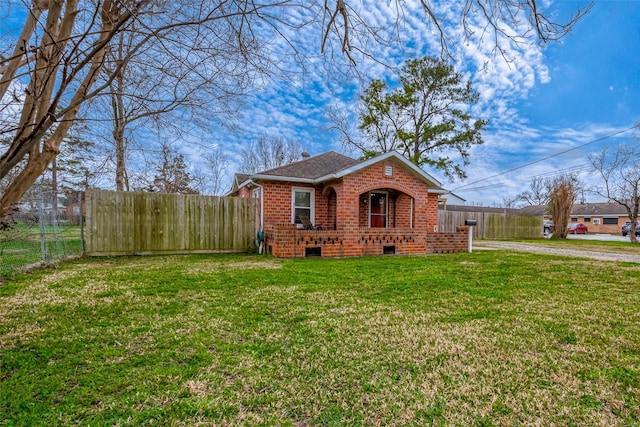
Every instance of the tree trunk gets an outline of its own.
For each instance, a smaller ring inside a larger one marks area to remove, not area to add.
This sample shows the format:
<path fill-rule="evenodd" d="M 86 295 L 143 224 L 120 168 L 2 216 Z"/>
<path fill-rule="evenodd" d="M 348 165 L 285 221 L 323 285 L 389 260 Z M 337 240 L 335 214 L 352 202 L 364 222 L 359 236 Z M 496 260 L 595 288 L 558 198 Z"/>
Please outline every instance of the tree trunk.
<path fill-rule="evenodd" d="M 67 9 L 59 28 L 55 22 L 52 24 L 53 31 L 47 33 L 47 38 L 61 37 L 62 41 L 52 39 L 51 45 L 45 45 L 40 56 L 48 64 L 40 66 L 36 63 L 35 71 L 32 75 L 30 85 L 36 89 L 30 108 L 29 120 L 20 122 L 24 130 L 35 126 L 36 130 L 27 132 L 22 137 L 14 139 L 13 145 L 29 147 L 28 162 L 17 178 L 10 182 L 6 190 L 0 199 L 0 221 L 10 214 L 25 193 L 44 172 L 50 163 L 59 152 L 61 144 L 76 118 L 80 108 L 102 67 L 106 48 L 113 35 L 114 24 L 121 25 L 132 17 L 134 11 L 127 11 L 121 16 L 117 16 L 118 9 L 112 0 L 105 0 L 102 6 L 102 23 L 100 36 L 95 44 L 96 48 L 89 60 L 87 73 L 80 82 L 70 101 L 70 105 L 61 117 L 53 119 L 49 113 L 54 106 L 51 92 L 59 72 L 58 67 L 64 63 L 60 61 L 62 45 L 69 43 L 69 35 L 77 14 L 77 0 L 67 2 Z M 53 134 L 40 146 L 46 129 L 37 129 L 45 120 L 50 121 L 55 120 L 58 124 Z M 61 2 L 51 2 L 50 14 L 60 17 Z M 55 45 L 58 49 L 55 55 L 44 59 L 44 55 Z M 13 161 L 18 163 L 21 159 L 3 157 L 2 160 L 9 164 Z M 47 76 L 41 76 L 42 68 L 47 70 Z M 56 20 L 49 15 L 47 24 Z M 140 7 L 147 2 L 141 2 L 136 6 Z M 35 85 L 41 78 L 44 83 Z M 42 117 L 41 121 L 34 121 L 38 117 Z M 3 165 L 0 160 L 0 173 Z M 54 64 L 49 63 L 53 59 Z"/>
<path fill-rule="evenodd" d="M 123 34 L 119 34 L 116 48 L 112 51 L 115 68 L 113 81 L 110 85 L 111 89 L 111 104 L 113 116 L 113 124 L 114 128 L 113 133 L 116 161 L 115 182 L 117 191 L 129 191 L 126 169 L 127 143 L 125 139 L 125 132 L 127 124 L 124 96 L 125 89 L 124 84 L 124 77 L 126 65 L 124 64 L 125 50 L 125 42 Z"/>
<path fill-rule="evenodd" d="M 116 161 L 115 182 L 117 191 L 129 191 L 128 184 L 126 178 L 126 150 L 124 138 L 124 130 L 120 127 L 115 129 L 113 133 L 116 152 Z"/>
<path fill-rule="evenodd" d="M 17 178 L 12 181 L 8 186 L 0 199 L 0 220 L 2 220 L 11 213 L 17 203 L 27 191 L 45 171 L 50 163 L 57 154 L 54 150 L 46 150 L 40 154 L 37 160 L 29 162 L 28 166 L 24 168 Z"/>

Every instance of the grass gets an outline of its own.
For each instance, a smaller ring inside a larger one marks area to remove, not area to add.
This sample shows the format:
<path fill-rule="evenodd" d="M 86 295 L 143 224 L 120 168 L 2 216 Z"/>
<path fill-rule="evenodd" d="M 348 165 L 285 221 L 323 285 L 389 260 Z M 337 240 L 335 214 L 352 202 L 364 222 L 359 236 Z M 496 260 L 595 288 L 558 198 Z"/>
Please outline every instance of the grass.
<path fill-rule="evenodd" d="M 42 234 L 38 224 L 27 225 L 19 224 L 8 230 L 0 231 L 0 279 L 9 275 L 19 269 L 31 264 L 43 261 L 59 260 L 74 255 L 79 255 L 81 252 L 80 227 L 71 225 L 56 227 L 48 225 L 43 227 Z M 41 239 L 45 240 L 45 260 L 42 259 Z"/>
<path fill-rule="evenodd" d="M 310 259 L 284 261 L 252 256 L 181 256 L 79 260 L 62 264 L 58 269 L 15 278 L 0 287 L 0 425 L 152 425 L 530 425 L 640 425 L 640 265 L 629 263 L 616 263 L 502 251 L 477 251 L 468 253 L 418 257 L 376 257 L 334 260 Z"/>
<path fill-rule="evenodd" d="M 633 244 L 629 241 L 605 241 L 593 240 L 571 239 L 539 238 L 537 239 L 512 239 L 508 241 L 537 245 L 545 247 L 551 247 L 564 248 L 578 250 L 617 253 L 632 255 L 640 255 L 640 244 Z M 478 243 L 482 244 L 482 240 L 477 240 Z"/>

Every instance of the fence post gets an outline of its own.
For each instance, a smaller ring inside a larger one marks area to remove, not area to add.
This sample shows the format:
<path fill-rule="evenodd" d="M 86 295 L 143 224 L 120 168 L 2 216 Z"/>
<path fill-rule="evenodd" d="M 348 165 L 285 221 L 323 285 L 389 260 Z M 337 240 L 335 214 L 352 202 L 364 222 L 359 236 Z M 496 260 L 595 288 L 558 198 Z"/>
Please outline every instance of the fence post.
<path fill-rule="evenodd" d="M 45 217 L 44 213 L 43 198 L 41 194 L 38 198 L 38 220 L 40 232 L 40 240 L 41 258 L 42 262 L 46 260 L 46 242 L 45 238 L 44 217 Z"/>
<path fill-rule="evenodd" d="M 80 215 L 79 215 L 80 237 L 80 248 L 81 254 L 84 254 L 85 250 L 84 234 L 83 207 L 83 203 L 82 205 L 83 197 L 83 192 L 79 190 L 78 194 L 79 194 L 78 198 L 79 202 Z"/>

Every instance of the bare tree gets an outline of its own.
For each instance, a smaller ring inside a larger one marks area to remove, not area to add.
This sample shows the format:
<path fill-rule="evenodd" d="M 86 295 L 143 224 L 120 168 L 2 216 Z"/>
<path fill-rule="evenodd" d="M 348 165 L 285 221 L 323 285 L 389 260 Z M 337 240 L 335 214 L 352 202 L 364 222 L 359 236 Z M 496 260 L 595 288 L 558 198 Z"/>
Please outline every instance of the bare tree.
<path fill-rule="evenodd" d="M 535 177 L 530 180 L 529 189 L 521 193 L 517 196 L 517 200 L 524 202 L 528 205 L 531 206 L 547 205 L 549 201 L 551 187 L 553 182 L 550 178 Z"/>
<path fill-rule="evenodd" d="M 251 174 L 271 169 L 288 164 L 301 159 L 302 148 L 298 142 L 281 138 L 270 138 L 263 135 L 256 141 L 249 142 L 249 145 L 242 150 L 242 158 L 243 162 L 241 168 L 242 172 Z"/>
<path fill-rule="evenodd" d="M 595 192 L 609 201 L 618 204 L 625 210 L 631 223 L 629 238 L 632 243 L 638 242 L 635 232 L 638 221 L 638 216 L 640 204 L 640 148 L 635 145 L 626 145 L 622 144 L 613 149 L 606 147 L 599 153 L 589 156 L 589 160 L 594 170 L 602 180 L 602 185 L 594 188 Z"/>
<path fill-rule="evenodd" d="M 553 234 L 554 237 L 564 239 L 567 237 L 568 227 L 567 227 L 571 217 L 571 211 L 577 195 L 578 185 L 577 177 L 570 175 L 561 175 L 549 181 L 549 211 L 553 220 L 554 229 Z"/>
<path fill-rule="evenodd" d="M 11 142 L 0 158 L 0 179 L 5 178 L 15 169 L 19 170 L 17 177 L 9 181 L 0 199 L 0 217 L 17 202 L 24 193 L 46 169 L 60 151 L 64 138 L 78 115 L 81 106 L 117 85 L 120 73 L 138 53 L 159 46 L 170 52 L 175 61 L 191 71 L 190 76 L 208 72 L 210 61 L 201 65 L 199 60 L 191 56 L 191 43 L 195 42 L 201 58 L 211 44 L 205 40 L 214 40 L 227 45 L 227 50 L 245 61 L 229 61 L 225 76 L 237 71 L 250 75 L 250 69 L 243 69 L 242 64 L 251 64 L 253 70 L 261 65 L 259 56 L 252 56 L 258 41 L 252 26 L 257 21 L 279 21 L 269 14 L 263 15 L 259 12 L 266 6 L 255 5 L 251 2 L 221 1 L 206 7 L 206 3 L 199 4 L 196 0 L 178 3 L 154 1 L 123 1 L 105 0 L 94 2 L 75 0 L 35 0 L 29 9 L 24 12 L 26 22 L 21 35 L 12 41 L 2 40 L 2 52 L 11 51 L 0 58 L 0 97 L 3 101 L 0 110 L 6 118 L 0 126 L 2 134 L 11 136 Z M 135 41 L 118 61 L 107 61 L 106 53 L 117 35 L 135 32 Z M 99 77 L 110 64 L 116 64 L 105 80 L 98 82 Z M 8 114 L 16 105 L 20 105 L 18 114 Z M 171 63 L 167 62 L 166 74 L 172 75 Z M 174 94 L 174 98 L 184 97 L 184 93 Z M 163 80 L 157 76 L 148 76 L 156 81 Z M 169 86 L 163 94 L 172 92 Z M 188 81 L 183 87 L 189 87 Z"/>
<path fill-rule="evenodd" d="M 210 194 L 217 195 L 223 194 L 230 187 L 226 185 L 227 170 L 229 163 L 228 158 L 221 149 L 217 148 L 203 155 L 207 166 L 207 173 L 205 174 L 208 179 L 207 189 Z"/>
<path fill-rule="evenodd" d="M 512 198 L 507 197 L 503 197 L 502 206 L 508 209 L 514 209 L 518 207 L 517 203 L 518 203 L 519 200 L 517 196 Z"/>
<path fill-rule="evenodd" d="M 210 38 L 206 31 L 195 31 L 190 38 L 193 44 L 187 48 L 165 38 L 151 40 L 145 50 L 135 50 L 141 36 L 135 21 L 130 31 L 120 33 L 108 48 L 100 80 L 109 84 L 104 96 L 97 97 L 96 107 L 106 103 L 105 108 L 95 108 L 91 120 L 100 120 L 103 111 L 108 117 L 112 127 L 110 143 L 114 153 L 116 190 L 123 191 L 129 189 L 127 163 L 129 147 L 138 139 L 143 139 L 149 127 L 174 134 L 178 139 L 184 128 L 209 127 L 213 118 L 219 120 L 234 115 L 238 102 L 245 93 L 251 81 L 249 70 L 252 66 L 246 62 L 250 58 L 255 61 L 260 57 L 259 52 L 248 52 L 256 47 L 247 46 L 247 52 L 229 50 L 229 40 L 224 37 Z M 186 50 L 179 56 L 174 55 L 181 47 Z M 228 64 L 234 64 L 233 69 L 228 68 Z"/>
<path fill-rule="evenodd" d="M 31 4 L 19 0 L 3 10 L 18 10 L 26 20 L 18 37 L 9 31 L 0 40 L 0 137 L 10 136 L 11 142 L 0 155 L 0 179 L 12 176 L 0 198 L 0 220 L 8 213 L 63 148 L 62 142 L 87 101 L 108 91 L 118 74 L 136 54 L 151 46 L 164 46 L 195 75 L 210 69 L 198 61 L 188 61 L 194 46 L 202 52 L 207 50 L 208 42 L 219 42 L 227 45 L 227 51 L 243 59 L 240 69 L 249 76 L 259 72 L 271 74 L 279 71 L 277 65 L 269 62 L 271 57 L 268 45 L 277 40 L 290 47 L 290 53 L 298 58 L 301 54 L 290 35 L 298 28 L 317 26 L 321 41 L 319 46 L 326 58 L 336 58 L 332 53 L 336 48 L 354 63 L 354 52 L 366 55 L 372 42 L 390 42 L 381 38 L 381 34 L 390 34 L 368 23 L 358 12 L 359 2 L 344 0 L 311 0 L 307 2 L 282 1 L 259 3 L 249 0 L 186 0 L 178 2 L 159 0 L 32 0 Z M 530 43 L 534 38 L 544 43 L 563 36 L 588 9 L 579 11 L 565 24 L 558 24 L 548 18 L 536 0 L 476 0 L 467 2 L 461 14 L 467 37 L 471 37 L 479 21 L 500 51 L 502 43 Z M 96 83 L 108 64 L 106 53 L 119 35 L 133 30 L 138 36 L 105 81 Z M 428 0 L 423 0 L 424 17 L 439 33 L 444 51 L 448 45 L 448 37 L 442 30 L 442 23 L 451 18 L 444 11 L 440 15 Z M 236 73 L 238 62 L 223 63 L 221 74 Z M 399 12 L 398 25 L 405 15 Z"/>

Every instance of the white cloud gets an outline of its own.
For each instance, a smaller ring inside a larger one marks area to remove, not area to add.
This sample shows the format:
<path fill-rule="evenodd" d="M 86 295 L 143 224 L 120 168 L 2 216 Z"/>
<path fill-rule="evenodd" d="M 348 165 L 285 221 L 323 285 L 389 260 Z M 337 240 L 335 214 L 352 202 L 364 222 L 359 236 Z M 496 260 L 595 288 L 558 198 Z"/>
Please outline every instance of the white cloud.
<path fill-rule="evenodd" d="M 477 117 L 490 119 L 490 128 L 484 135 L 485 145 L 472 148 L 471 163 L 467 169 L 469 183 L 534 159 L 545 157 L 558 151 L 558 147 L 572 147 L 603 133 L 606 129 L 589 128 L 578 131 L 568 129 L 536 128 L 531 126 L 519 113 L 518 106 L 538 84 L 551 82 L 552 73 L 546 63 L 544 50 L 536 43 L 517 44 L 503 36 L 498 39 L 504 52 L 496 51 L 481 21 L 472 17 L 467 22 L 472 32 L 467 40 L 460 24 L 460 9 L 465 2 L 433 2 L 434 11 L 447 23 L 442 29 L 450 40 L 464 40 L 449 47 L 456 66 L 471 82 L 480 95 L 480 101 L 473 111 Z M 296 139 L 307 150 L 314 155 L 332 149 L 340 149 L 336 135 L 327 131 L 326 112 L 331 105 L 353 110 L 360 84 L 348 68 L 334 36 L 327 46 L 329 59 L 320 55 L 320 20 L 301 28 L 283 28 L 284 33 L 300 51 L 294 57 L 288 44 L 275 42 L 271 47 L 288 78 L 284 80 L 267 80 L 243 110 L 238 133 L 213 134 L 210 140 L 226 148 L 234 166 L 240 163 L 239 153 L 246 142 L 264 135 Z M 419 0 L 405 0 L 401 13 L 395 8 L 396 2 L 382 2 L 375 0 L 348 3 L 354 7 L 352 17 L 360 19 L 385 34 L 387 42 L 376 42 L 356 30 L 351 34 L 354 46 L 364 48 L 375 57 L 375 61 L 354 51 L 359 73 L 368 81 L 373 78 L 388 78 L 393 72 L 386 66 L 399 67 L 408 59 L 430 54 L 437 55 L 440 51 L 438 33 L 429 25 Z M 580 156 L 561 156 L 473 185 L 487 188 L 471 191 L 459 190 L 467 200 L 495 204 L 522 191 L 532 176 L 551 173 L 584 163 L 586 154 L 580 151 Z M 313 17 L 309 9 L 293 8 L 288 19 L 296 23 L 308 22 Z M 505 27 L 505 33 L 515 34 L 518 29 Z M 455 189 L 461 183 L 454 183 L 448 187 Z M 397 35 L 402 43 L 393 43 Z M 328 65 L 332 57 L 337 63 Z M 520 22 L 529 22 L 523 15 Z"/>
<path fill-rule="evenodd" d="M 596 177 L 591 174 L 588 156 L 600 150 L 606 145 L 614 145 L 630 137 L 628 132 L 616 135 L 624 129 L 593 124 L 581 129 L 559 128 L 533 128 L 522 126 L 501 129 L 488 135 L 486 145 L 474 147 L 472 156 L 474 160 L 468 171 L 469 178 L 465 182 L 452 184 L 447 187 L 472 203 L 481 203 L 487 205 L 500 205 L 505 198 L 511 198 L 527 189 L 532 177 L 551 177 L 567 173 L 577 174 L 584 184 L 585 191 L 593 188 L 596 183 Z M 587 200 L 592 195 L 587 192 Z"/>

